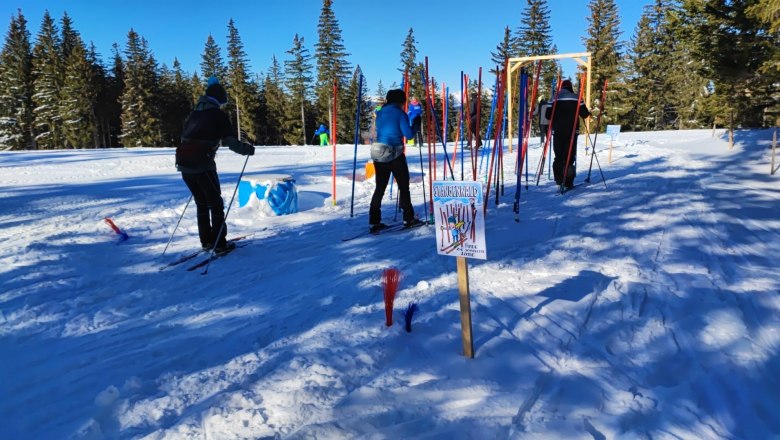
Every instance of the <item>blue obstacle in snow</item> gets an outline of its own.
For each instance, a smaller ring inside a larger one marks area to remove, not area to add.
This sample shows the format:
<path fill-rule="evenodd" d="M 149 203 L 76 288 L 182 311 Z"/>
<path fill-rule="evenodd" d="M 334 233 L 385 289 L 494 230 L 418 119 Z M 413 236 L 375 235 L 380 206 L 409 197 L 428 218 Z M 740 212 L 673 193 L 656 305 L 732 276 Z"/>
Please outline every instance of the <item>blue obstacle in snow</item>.
<path fill-rule="evenodd" d="M 297 195 L 297 190 L 295 186 L 295 180 L 291 177 L 281 177 L 267 178 L 263 180 L 257 179 L 240 180 L 238 188 L 238 199 L 239 207 L 243 207 L 249 204 L 253 195 L 259 200 L 262 208 L 265 212 L 277 215 L 282 215 L 294 213 L 298 211 Z"/>
<path fill-rule="evenodd" d="M 283 181 L 275 182 L 267 193 L 267 200 L 270 207 L 276 215 L 283 215 L 298 212 L 297 194 L 297 190 L 294 184 L 294 180 L 290 178 Z"/>
<path fill-rule="evenodd" d="M 246 180 L 242 180 L 239 182 L 238 195 L 238 199 L 239 207 L 242 207 L 248 204 L 251 198 L 252 194 L 255 194 L 259 201 L 260 200 L 264 199 L 268 187 L 261 184 L 254 184 L 251 182 Z"/>

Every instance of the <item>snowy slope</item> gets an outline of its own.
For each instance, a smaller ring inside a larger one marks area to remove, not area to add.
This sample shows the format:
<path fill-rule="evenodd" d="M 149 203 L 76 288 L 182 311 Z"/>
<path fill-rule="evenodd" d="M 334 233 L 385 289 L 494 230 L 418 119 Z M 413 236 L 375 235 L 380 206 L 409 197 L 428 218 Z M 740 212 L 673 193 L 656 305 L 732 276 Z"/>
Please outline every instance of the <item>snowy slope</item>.
<path fill-rule="evenodd" d="M 373 180 L 355 182 L 355 218 L 349 218 L 354 145 L 338 145 L 337 205 L 330 200 L 332 149 L 319 147 L 261 147 L 247 164 L 247 177 L 291 175 L 297 180 L 300 212 L 290 216 L 270 217 L 255 207 L 231 207 L 228 235 L 253 234 L 232 254 L 211 264 L 208 275 L 185 271 L 186 264 L 160 271 L 161 266 L 198 246 L 194 207 L 190 205 L 165 257 L 159 257 L 190 195 L 174 168 L 172 149 L 0 152 L 0 439 L 401 438 L 440 439 L 490 438 L 579 439 L 625 438 L 780 439 L 780 175 L 769 176 L 770 131 L 738 131 L 735 148 L 730 151 L 721 131 L 623 133 L 608 165 L 606 150 L 598 153 L 607 181 L 606 189 L 594 164 L 592 182 L 560 197 L 548 179 L 522 193 L 519 224 L 513 220 L 513 156 L 505 158 L 506 191 L 496 208 L 492 198 L 487 215 L 488 261 L 469 260 L 476 359 L 462 357 L 455 259 L 437 255 L 432 227 L 343 242 L 339 239 L 365 228 Z M 381 272 L 391 266 L 402 272 L 393 327 L 384 327 Z M 245 159 L 225 149 L 217 156 L 224 198 L 229 201 Z M 402 311 L 411 300 L 420 304 L 411 333 L 404 332 Z M 102 220 L 109 216 L 132 237 L 123 243 Z M 412 175 L 420 182 L 419 153 L 411 149 Z M 422 186 L 414 183 L 412 199 L 422 214 Z M 385 196 L 384 220 L 392 220 L 395 200 Z M 589 157 L 580 156 L 578 183 L 585 178 Z M 368 156 L 368 147 L 358 147 L 358 175 Z M 529 159 L 534 168 L 541 149 L 533 142 Z"/>

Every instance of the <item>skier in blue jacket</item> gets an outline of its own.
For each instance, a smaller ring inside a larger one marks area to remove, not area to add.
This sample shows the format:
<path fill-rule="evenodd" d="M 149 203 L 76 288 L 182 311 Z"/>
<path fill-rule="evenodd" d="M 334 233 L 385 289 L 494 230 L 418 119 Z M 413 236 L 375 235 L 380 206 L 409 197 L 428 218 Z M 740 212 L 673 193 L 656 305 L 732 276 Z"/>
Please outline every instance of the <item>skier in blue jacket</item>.
<path fill-rule="evenodd" d="M 408 166 L 404 152 L 403 138 L 412 139 L 416 134 L 411 128 L 408 116 L 402 107 L 406 100 L 405 92 L 400 89 L 394 89 L 387 92 L 386 103 L 378 113 L 376 118 L 377 140 L 371 147 L 371 157 L 374 162 L 376 177 L 376 187 L 371 201 L 369 213 L 370 232 L 377 232 L 387 227 L 381 220 L 381 202 L 392 173 L 398 185 L 399 193 L 399 204 L 403 212 L 404 227 L 412 227 L 421 223 L 415 216 L 411 200 L 409 186 L 410 177 Z"/>
<path fill-rule="evenodd" d="M 314 132 L 315 136 L 319 135 L 320 141 L 320 145 L 323 146 L 327 146 L 329 143 L 329 131 L 327 127 L 323 124 L 321 124 L 319 128 Z"/>
<path fill-rule="evenodd" d="M 407 139 L 408 143 L 410 141 L 417 146 L 421 146 L 422 144 L 420 132 L 421 132 L 422 110 L 422 106 L 416 97 L 411 97 L 407 112 L 412 127 L 412 131 L 418 134 L 415 139 Z"/>

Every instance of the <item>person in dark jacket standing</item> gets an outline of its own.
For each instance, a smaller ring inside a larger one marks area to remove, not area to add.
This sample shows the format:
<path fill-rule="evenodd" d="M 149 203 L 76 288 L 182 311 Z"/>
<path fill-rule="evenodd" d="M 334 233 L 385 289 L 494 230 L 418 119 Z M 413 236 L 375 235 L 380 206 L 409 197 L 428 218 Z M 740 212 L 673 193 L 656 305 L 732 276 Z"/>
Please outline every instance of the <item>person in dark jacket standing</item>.
<path fill-rule="evenodd" d="M 228 146 L 232 151 L 244 155 L 253 155 L 255 151 L 254 146 L 240 141 L 235 137 L 235 132 L 227 115 L 221 109 L 227 102 L 227 93 L 215 77 L 208 79 L 207 89 L 204 96 L 200 97 L 194 109 L 185 120 L 181 142 L 176 151 L 176 165 L 185 183 L 191 192 L 196 204 L 198 229 L 201 245 L 204 250 L 213 250 L 218 254 L 227 253 L 235 244 L 226 242 L 227 229 L 225 224 L 224 207 L 218 175 L 214 158 L 220 145 Z"/>
<path fill-rule="evenodd" d="M 408 116 L 402 107 L 406 100 L 405 92 L 400 89 L 394 89 L 387 92 L 385 104 L 377 114 L 376 120 L 377 134 L 377 141 L 371 145 L 371 156 L 373 160 L 376 174 L 376 186 L 371 201 L 369 213 L 369 224 L 371 232 L 377 232 L 388 227 L 381 220 L 381 203 L 392 172 L 397 183 L 399 191 L 399 204 L 403 212 L 404 227 L 411 227 L 422 223 L 415 216 L 411 200 L 409 187 L 410 177 L 408 166 L 404 152 L 403 138 L 412 139 L 417 135 L 411 128 Z"/>
<path fill-rule="evenodd" d="M 574 124 L 577 117 L 586 118 L 591 114 L 583 101 L 578 106 L 579 96 L 574 93 L 571 81 L 567 79 L 563 81 L 560 91 L 556 100 L 554 118 L 552 119 L 554 160 L 552 166 L 556 185 L 564 185 L 567 189 L 574 187 L 573 182 L 576 172 L 576 152 L 579 123 Z M 553 118 L 551 102 L 546 111 L 547 119 Z M 568 170 L 564 172 L 566 161 L 570 154 L 570 161 Z M 575 138 L 572 143 L 572 134 Z M 564 173 L 566 181 L 564 183 Z M 571 145 L 571 154 L 569 151 Z"/>

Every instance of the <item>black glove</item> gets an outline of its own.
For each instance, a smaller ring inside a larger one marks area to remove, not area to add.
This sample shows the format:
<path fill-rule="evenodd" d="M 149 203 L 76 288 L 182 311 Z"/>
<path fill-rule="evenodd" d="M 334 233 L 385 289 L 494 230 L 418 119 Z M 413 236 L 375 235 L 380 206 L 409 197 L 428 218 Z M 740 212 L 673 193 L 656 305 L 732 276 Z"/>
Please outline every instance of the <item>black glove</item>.
<path fill-rule="evenodd" d="M 247 151 L 247 155 L 250 156 L 254 155 L 255 153 L 255 147 L 251 145 L 247 144 L 246 143 Z"/>

